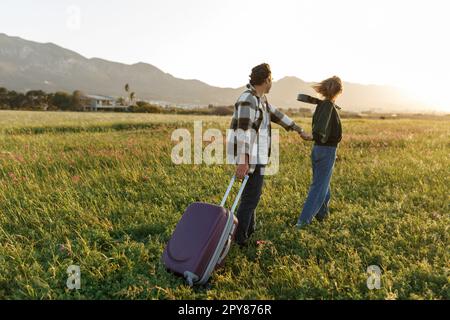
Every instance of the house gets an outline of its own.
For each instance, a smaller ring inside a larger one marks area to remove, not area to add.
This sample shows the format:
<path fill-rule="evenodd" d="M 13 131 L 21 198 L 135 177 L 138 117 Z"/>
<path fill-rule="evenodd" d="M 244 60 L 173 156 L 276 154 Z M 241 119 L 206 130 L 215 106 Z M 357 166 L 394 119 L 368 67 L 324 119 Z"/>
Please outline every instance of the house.
<path fill-rule="evenodd" d="M 83 101 L 84 110 L 93 111 L 103 110 L 126 109 L 129 107 L 127 106 L 123 106 L 117 103 L 116 99 L 112 97 L 99 95 L 84 95 L 81 97 L 82 103 Z"/>

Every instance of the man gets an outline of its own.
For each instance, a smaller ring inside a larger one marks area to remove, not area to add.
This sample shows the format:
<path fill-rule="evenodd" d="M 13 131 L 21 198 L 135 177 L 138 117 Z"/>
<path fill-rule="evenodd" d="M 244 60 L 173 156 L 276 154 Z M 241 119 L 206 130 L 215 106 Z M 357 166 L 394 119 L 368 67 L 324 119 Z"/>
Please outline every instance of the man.
<path fill-rule="evenodd" d="M 247 86 L 247 90 L 241 95 L 235 105 L 235 109 L 231 123 L 232 139 L 227 140 L 229 144 L 228 151 L 234 154 L 230 155 L 237 163 L 236 175 L 240 180 L 249 175 L 247 184 L 243 192 L 240 205 L 237 212 L 239 222 L 236 234 L 236 241 L 241 247 L 246 246 L 249 238 L 255 230 L 255 210 L 259 202 L 262 191 L 264 176 L 264 170 L 269 160 L 271 149 L 271 122 L 275 122 L 288 131 L 296 131 L 306 141 L 312 141 L 312 136 L 308 134 L 292 120 L 267 102 L 266 94 L 270 92 L 272 85 L 272 76 L 270 66 L 264 63 L 253 68 L 250 77 L 250 82 Z"/>

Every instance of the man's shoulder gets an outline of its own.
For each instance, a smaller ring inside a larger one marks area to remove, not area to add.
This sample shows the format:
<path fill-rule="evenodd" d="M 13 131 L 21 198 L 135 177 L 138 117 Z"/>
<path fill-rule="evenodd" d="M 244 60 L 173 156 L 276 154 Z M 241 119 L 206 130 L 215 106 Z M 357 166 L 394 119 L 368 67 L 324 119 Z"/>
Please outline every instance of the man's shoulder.
<path fill-rule="evenodd" d="M 239 97 L 237 100 L 236 104 L 239 105 L 248 105 L 254 107 L 256 107 L 257 103 L 256 98 L 251 91 L 252 90 L 245 90 Z"/>

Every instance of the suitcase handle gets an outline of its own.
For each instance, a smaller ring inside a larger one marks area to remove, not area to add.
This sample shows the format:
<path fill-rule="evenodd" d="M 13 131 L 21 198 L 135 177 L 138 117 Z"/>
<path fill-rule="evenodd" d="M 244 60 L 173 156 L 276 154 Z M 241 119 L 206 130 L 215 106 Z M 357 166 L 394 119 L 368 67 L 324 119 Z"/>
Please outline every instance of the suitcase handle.
<path fill-rule="evenodd" d="M 241 197 L 245 187 L 248 181 L 249 177 L 250 176 L 246 175 L 243 181 L 237 196 L 231 209 L 231 213 L 235 214 L 234 213 L 235 210 Z M 222 207 L 224 207 L 227 199 L 232 188 L 236 180 L 236 176 L 234 175 L 231 180 L 229 185 L 224 196 L 220 205 Z"/>

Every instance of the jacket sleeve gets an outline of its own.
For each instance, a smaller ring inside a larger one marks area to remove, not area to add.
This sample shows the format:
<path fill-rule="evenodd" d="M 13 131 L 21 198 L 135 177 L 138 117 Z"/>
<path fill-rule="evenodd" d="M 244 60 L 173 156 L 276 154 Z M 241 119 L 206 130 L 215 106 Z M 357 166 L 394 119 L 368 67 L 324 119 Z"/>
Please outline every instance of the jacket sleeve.
<path fill-rule="evenodd" d="M 252 97 L 248 96 L 247 98 L 241 99 L 236 103 L 237 113 L 237 128 L 235 134 L 236 134 L 237 148 L 237 154 L 238 158 L 245 154 L 250 156 L 251 152 L 251 148 L 253 141 L 256 137 L 252 129 L 254 124 L 254 120 L 256 116 L 256 109 L 254 103 L 251 101 Z"/>
<path fill-rule="evenodd" d="M 269 109 L 271 118 L 271 121 L 283 127 L 285 130 L 290 131 L 295 131 L 301 134 L 304 130 L 299 126 L 290 118 L 282 112 L 275 107 L 269 104 L 268 105 Z"/>
<path fill-rule="evenodd" d="M 322 143 L 326 143 L 328 140 L 330 134 L 329 125 L 332 113 L 333 107 L 332 103 L 329 101 L 323 101 L 318 107 L 318 112 L 316 120 L 314 125 L 313 132 L 314 139 L 317 141 L 318 139 Z"/>

